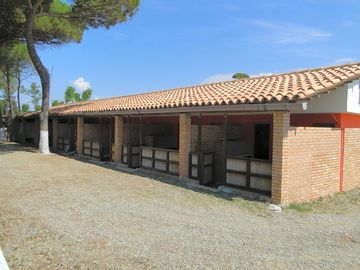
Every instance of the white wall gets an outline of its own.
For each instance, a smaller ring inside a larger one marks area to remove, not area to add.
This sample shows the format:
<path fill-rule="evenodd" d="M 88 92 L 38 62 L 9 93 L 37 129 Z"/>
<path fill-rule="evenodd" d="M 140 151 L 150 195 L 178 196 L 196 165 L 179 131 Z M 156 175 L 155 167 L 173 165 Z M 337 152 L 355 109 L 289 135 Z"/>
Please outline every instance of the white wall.
<path fill-rule="evenodd" d="M 360 80 L 349 83 L 348 88 L 348 92 L 347 107 L 347 111 L 351 113 L 360 113 L 360 90 L 359 88 Z"/>
<path fill-rule="evenodd" d="M 360 113 L 359 94 L 359 80 L 353 82 L 340 87 L 334 90 L 330 90 L 328 94 L 322 94 L 318 97 L 314 98 L 308 102 L 308 109 L 304 113 Z"/>

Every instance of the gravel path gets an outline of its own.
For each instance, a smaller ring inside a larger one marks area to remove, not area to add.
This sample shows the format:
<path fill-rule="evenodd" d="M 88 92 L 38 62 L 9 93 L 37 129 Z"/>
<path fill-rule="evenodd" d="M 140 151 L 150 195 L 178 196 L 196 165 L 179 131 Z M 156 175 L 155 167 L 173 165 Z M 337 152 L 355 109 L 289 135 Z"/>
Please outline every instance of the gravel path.
<path fill-rule="evenodd" d="M 360 208 L 342 215 L 331 214 L 303 215 L 289 211 L 273 214 L 268 212 L 264 203 L 250 202 L 237 198 L 220 197 L 139 176 L 124 173 L 56 155 L 44 156 L 29 149 L 12 144 L 0 144 L 0 245 L 11 269 L 201 269 L 360 269 Z"/>

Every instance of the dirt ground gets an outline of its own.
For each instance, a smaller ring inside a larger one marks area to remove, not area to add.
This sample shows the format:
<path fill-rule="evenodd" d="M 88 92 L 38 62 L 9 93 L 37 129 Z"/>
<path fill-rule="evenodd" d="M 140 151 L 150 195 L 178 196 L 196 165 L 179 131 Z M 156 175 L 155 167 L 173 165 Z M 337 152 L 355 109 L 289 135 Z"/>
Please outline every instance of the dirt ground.
<path fill-rule="evenodd" d="M 360 192 L 351 193 L 351 200 L 340 194 L 340 204 L 335 197 L 327 203 L 295 206 L 278 214 L 268 212 L 266 203 L 247 201 L 241 198 L 203 192 L 183 187 L 172 180 L 155 180 L 147 177 L 121 172 L 89 163 L 53 154 L 48 156 L 41 155 L 30 149 L 7 143 L 0 145 L 0 246 L 11 269 L 294 269 L 360 269 Z"/>

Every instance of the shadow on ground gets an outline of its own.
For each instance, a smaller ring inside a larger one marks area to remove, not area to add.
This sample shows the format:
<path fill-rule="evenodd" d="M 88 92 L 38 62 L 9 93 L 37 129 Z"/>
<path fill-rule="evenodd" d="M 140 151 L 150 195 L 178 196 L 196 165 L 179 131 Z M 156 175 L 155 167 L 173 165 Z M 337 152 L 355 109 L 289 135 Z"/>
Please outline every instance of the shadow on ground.
<path fill-rule="evenodd" d="M 269 197 L 250 192 L 231 189 L 227 193 L 215 187 L 211 187 L 199 185 L 198 181 L 187 179 L 181 179 L 175 176 L 155 171 L 140 168 L 134 169 L 129 169 L 126 165 L 110 162 L 104 162 L 90 158 L 78 155 L 75 153 L 69 153 L 59 152 L 55 154 L 76 160 L 84 163 L 91 164 L 116 171 L 124 173 L 138 176 L 168 184 L 173 185 L 200 193 L 210 195 L 222 199 L 230 201 L 234 200 L 234 198 L 240 198 L 249 201 L 270 201 Z M 37 153 L 37 149 L 30 146 L 18 145 L 20 144 L 9 142 L 0 142 L 0 155 L 3 155 L 20 151 L 25 152 Z"/>
<path fill-rule="evenodd" d="M 194 191 L 203 194 L 214 196 L 214 197 L 230 201 L 232 201 L 236 198 L 240 198 L 247 201 L 258 202 L 270 201 L 270 198 L 264 195 L 259 194 L 246 191 L 231 189 L 233 191 L 226 192 L 222 191 L 215 187 L 204 186 L 200 185 L 198 181 L 189 179 L 182 179 L 176 176 L 156 171 L 141 168 L 131 169 L 125 165 L 112 162 L 104 162 L 90 158 L 82 156 L 78 156 L 77 154 L 57 153 L 59 155 L 74 159 L 78 161 L 99 166 L 108 169 L 128 174 L 134 175 L 153 180 L 158 181 L 165 184 L 174 185 L 185 189 Z"/>
<path fill-rule="evenodd" d="M 2 155 L 16 152 L 20 151 L 31 152 L 36 153 L 37 151 L 36 149 L 28 146 L 25 146 L 10 142 L 0 142 L 0 155 Z"/>

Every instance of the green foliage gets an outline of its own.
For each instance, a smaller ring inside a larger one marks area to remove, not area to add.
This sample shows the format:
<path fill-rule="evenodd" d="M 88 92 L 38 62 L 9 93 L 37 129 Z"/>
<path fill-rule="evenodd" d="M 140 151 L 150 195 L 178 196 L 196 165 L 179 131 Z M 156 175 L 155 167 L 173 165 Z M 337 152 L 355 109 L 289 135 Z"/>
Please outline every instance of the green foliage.
<path fill-rule="evenodd" d="M 48 72 L 37 52 L 35 44 L 40 43 L 50 45 L 58 45 L 73 41 L 80 42 L 85 29 L 92 27 L 109 27 L 128 20 L 128 18 L 134 15 L 138 9 L 141 0 L 74 0 L 69 3 L 68 0 L 0 0 L 0 44 L 15 42 L 26 42 L 32 61 L 41 80 L 43 97 L 43 112 L 46 117 L 42 117 L 40 125 L 47 130 L 47 113 L 49 105 L 50 77 Z M 48 150 L 47 140 L 40 136 L 39 150 L 46 153 Z M 80 96 L 74 95 L 74 99 L 80 99 Z"/>
<path fill-rule="evenodd" d="M 7 109 L 9 110 L 9 114 L 19 113 L 21 109 L 20 100 L 20 91 L 22 87 L 22 83 L 24 79 L 29 78 L 33 73 L 33 66 L 25 44 L 17 43 L 10 44 L 4 44 L 0 45 L 0 70 L 3 75 L 3 84 L 0 85 L 0 88 L 6 93 Z M 17 99 L 17 105 L 13 96 L 16 91 L 18 92 Z M 11 106 L 9 105 L 11 102 Z"/>
<path fill-rule="evenodd" d="M 0 97 L 0 114 L 5 115 L 6 115 L 6 110 L 7 104 L 5 100 Z"/>
<path fill-rule="evenodd" d="M 30 111 L 30 107 L 29 104 L 25 103 L 23 104 L 22 105 L 22 109 L 21 107 L 22 112 L 29 112 Z"/>
<path fill-rule="evenodd" d="M 236 79 L 246 79 L 251 77 L 247 74 L 245 73 L 244 73 L 237 73 L 233 75 L 233 78 Z"/>
<path fill-rule="evenodd" d="M 35 111 L 41 111 L 42 110 L 42 106 L 40 105 L 36 105 L 35 107 Z"/>
<path fill-rule="evenodd" d="M 34 33 L 38 40 L 45 42 L 49 42 L 53 44 L 58 44 L 72 42 L 72 41 L 79 42 L 81 41 L 83 32 L 85 29 L 85 24 L 78 19 L 72 18 L 62 17 L 61 14 L 70 14 L 72 10 L 72 6 L 60 0 L 54 0 L 49 6 L 48 12 L 49 16 L 40 16 L 36 18 L 35 23 L 35 31 Z M 51 16 L 51 14 L 57 14 L 60 16 Z"/>
<path fill-rule="evenodd" d="M 19 37 L 23 35 L 24 23 L 24 16 L 23 11 L 25 7 L 24 1 L 20 0 L 11 0 L 13 1 L 5 0 L 0 0 L 0 45 L 9 44 L 19 39 Z"/>
<path fill-rule="evenodd" d="M 74 95 L 74 101 L 77 102 L 81 101 L 81 97 L 79 93 L 76 92 Z"/>
<path fill-rule="evenodd" d="M 83 101 L 87 101 L 91 99 L 92 93 L 92 89 L 89 88 L 87 89 L 82 92 L 81 99 Z"/>
<path fill-rule="evenodd" d="M 15 69 L 17 67 L 25 69 L 26 68 L 32 68 L 32 64 L 26 45 L 21 43 L 17 43 L 13 45 L 10 51 L 10 57 L 12 58 L 12 62 L 16 65 Z"/>
<path fill-rule="evenodd" d="M 52 102 L 52 107 L 58 106 L 59 105 L 64 104 L 64 101 L 54 100 Z"/>
<path fill-rule="evenodd" d="M 78 18 L 85 24 L 87 28 L 91 27 L 95 28 L 102 27 L 108 28 L 119 23 L 127 21 L 129 17 L 133 16 L 137 11 L 141 0 L 126 0 L 128 1 L 120 0 L 74 0 L 73 13 L 77 14 Z"/>
<path fill-rule="evenodd" d="M 87 89 L 83 91 L 81 95 L 80 94 L 76 92 L 75 88 L 71 86 L 70 86 L 66 89 L 64 97 L 65 103 L 70 103 L 82 101 L 86 101 L 91 99 L 92 91 L 92 89 Z"/>
<path fill-rule="evenodd" d="M 40 88 L 37 84 L 38 83 L 32 82 L 30 88 L 28 89 L 24 89 L 23 92 L 31 98 L 31 102 L 36 110 L 38 109 L 40 105 L 40 101 L 42 100 L 42 94 Z"/>
<path fill-rule="evenodd" d="M 66 90 L 65 93 L 64 97 L 65 103 L 70 103 L 75 102 L 75 97 L 76 91 L 74 87 L 69 86 Z"/>
<path fill-rule="evenodd" d="M 125 22 L 137 12 L 141 0 L 75 0 L 70 2 L 65 0 L 43 0 L 41 5 L 36 14 L 33 36 L 36 43 L 51 44 L 59 44 L 71 42 L 80 42 L 85 29 L 93 27 L 95 28 L 102 27 L 108 28 L 122 22 Z M 0 0 L 0 44 L 17 41 L 24 41 L 25 35 L 26 10 L 28 7 L 28 1 L 20 0 Z"/>

